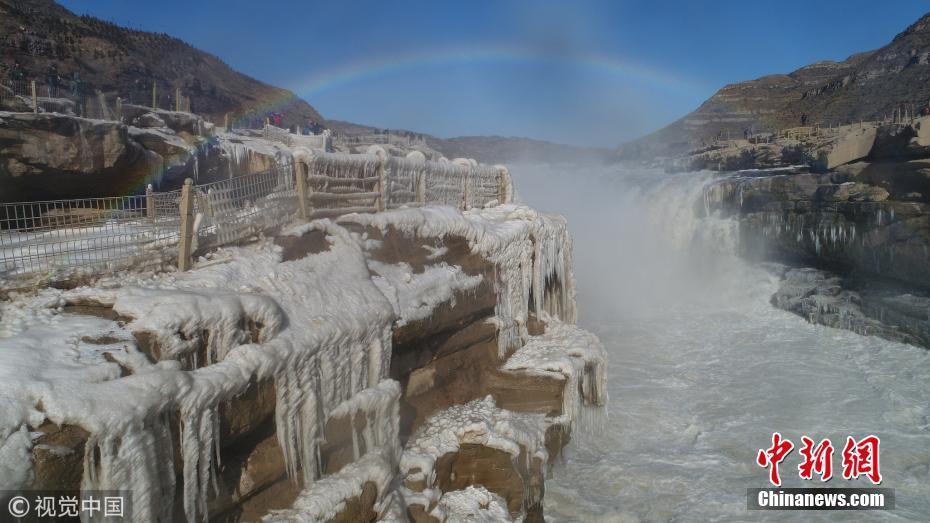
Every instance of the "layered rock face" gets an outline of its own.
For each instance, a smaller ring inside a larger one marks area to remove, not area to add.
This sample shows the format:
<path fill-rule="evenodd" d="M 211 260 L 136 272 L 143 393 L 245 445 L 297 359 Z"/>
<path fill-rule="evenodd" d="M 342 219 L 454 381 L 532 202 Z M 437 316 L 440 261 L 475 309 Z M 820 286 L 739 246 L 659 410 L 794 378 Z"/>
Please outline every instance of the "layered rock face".
<path fill-rule="evenodd" d="M 785 286 L 773 299 L 773 303 L 817 322 L 880 335 L 893 339 L 930 346 L 930 300 L 926 296 L 930 282 L 930 171 L 923 160 L 906 162 L 851 163 L 829 174 L 785 174 L 759 173 L 726 177 L 705 188 L 705 213 L 719 212 L 738 217 L 740 225 L 740 250 L 751 259 L 777 260 L 791 264 L 818 267 L 836 273 L 781 271 L 786 278 Z"/>
<path fill-rule="evenodd" d="M 148 183 L 163 191 L 178 188 L 187 177 L 203 183 L 266 170 L 291 164 L 291 153 L 287 148 L 259 138 L 256 131 L 234 133 L 218 132 L 213 125 L 193 114 L 158 110 L 153 113 L 147 108 L 125 104 L 121 122 L 86 119 L 64 114 L 40 113 L 0 113 L 0 183 L 5 189 L 0 195 L 0 202 L 53 200 L 127 195 L 142 192 Z"/>
<path fill-rule="evenodd" d="M 709 143 L 717 138 L 740 138 L 745 130 L 768 131 L 792 128 L 805 125 L 827 127 L 857 122 L 880 120 L 896 111 L 908 110 L 912 114 L 930 100 L 930 59 L 930 15 L 925 15 L 880 49 L 855 54 L 840 62 L 821 61 L 785 74 L 776 74 L 725 86 L 691 113 L 657 132 L 618 147 L 616 153 L 621 160 L 637 160 L 679 155 L 705 142 Z"/>
<path fill-rule="evenodd" d="M 133 520 L 313 521 L 456 520 L 471 516 L 498 520 L 539 519 L 548 466 L 577 427 L 593 426 L 606 399 L 604 351 L 597 339 L 574 326 L 574 291 L 569 240 L 563 219 L 506 204 L 492 209 L 462 212 L 444 207 L 400 210 L 310 222 L 246 246 L 218 250 L 186 273 L 124 274 L 89 287 L 46 291 L 0 303 L 0 368 L 6 370 L 0 449 L 4 488 L 51 488 L 70 491 L 115 488 L 132 491 Z"/>

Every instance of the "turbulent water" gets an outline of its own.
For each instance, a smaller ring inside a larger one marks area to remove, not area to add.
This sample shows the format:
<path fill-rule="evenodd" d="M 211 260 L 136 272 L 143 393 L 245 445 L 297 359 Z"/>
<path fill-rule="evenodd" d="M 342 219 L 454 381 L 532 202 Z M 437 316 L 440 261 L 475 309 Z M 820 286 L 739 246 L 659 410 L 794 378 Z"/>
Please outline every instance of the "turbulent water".
<path fill-rule="evenodd" d="M 566 214 L 573 232 L 581 324 L 599 335 L 609 351 L 609 418 L 606 430 L 574 440 L 547 486 L 545 512 L 549 521 L 930 521 L 930 351 L 811 324 L 768 303 L 778 283 L 770 274 L 732 256 L 736 225 L 726 219 L 697 218 L 707 174 L 668 175 L 661 173 L 518 165 L 513 171 L 520 198 L 540 208 Z M 798 478 L 800 435 L 831 439 L 835 447 L 833 487 L 871 487 L 867 479 L 848 481 L 841 477 L 841 453 L 846 437 L 880 436 L 882 486 L 896 489 L 896 510 L 880 512 L 771 512 L 747 511 L 746 488 L 767 486 L 767 471 L 754 463 L 757 450 L 769 446 L 774 430 L 795 442 L 795 450 L 780 466 L 784 487 L 813 486 Z"/>

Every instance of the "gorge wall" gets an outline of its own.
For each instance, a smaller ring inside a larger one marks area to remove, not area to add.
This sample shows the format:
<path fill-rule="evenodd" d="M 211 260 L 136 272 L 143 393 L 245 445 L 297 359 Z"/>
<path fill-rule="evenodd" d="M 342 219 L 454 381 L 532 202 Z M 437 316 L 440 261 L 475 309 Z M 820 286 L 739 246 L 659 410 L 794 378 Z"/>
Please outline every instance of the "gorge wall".
<path fill-rule="evenodd" d="M 576 429 L 595 427 L 606 398 L 604 350 L 595 337 L 577 328 L 570 242 L 564 219 L 510 204 L 462 212 L 448 207 L 404 209 L 294 225 L 275 236 L 211 253 L 187 272 L 120 274 L 74 290 L 50 289 L 0 302 L 0 368 L 4 373 L 0 459 L 4 489 L 50 489 L 72 492 L 106 489 L 131 491 L 133 520 L 310 521 L 438 521 L 469 516 L 489 520 L 541 520 L 545 480 L 557 455 Z"/>
<path fill-rule="evenodd" d="M 739 223 L 739 249 L 743 255 L 755 260 L 775 261 L 785 265 L 774 268 L 784 279 L 783 288 L 771 299 L 775 305 L 795 312 L 812 321 L 914 344 L 930 347 L 930 210 L 927 197 L 930 193 L 930 172 L 925 160 L 898 161 L 897 160 L 850 163 L 825 174 L 770 171 L 749 171 L 725 176 L 705 187 L 703 215 L 718 213 L 736 218 Z"/>
<path fill-rule="evenodd" d="M 843 124 L 880 120 L 906 108 L 912 115 L 927 104 L 930 96 L 930 14 L 923 16 L 881 48 L 855 54 L 841 61 L 821 61 L 785 74 L 773 74 L 756 79 L 724 86 L 694 111 L 654 133 L 616 147 L 617 159 L 630 161 L 649 160 L 658 156 L 667 157 L 676 156 L 719 138 L 742 138 L 745 130 L 752 129 L 756 132 L 781 130 L 805 125 L 827 127 Z"/>

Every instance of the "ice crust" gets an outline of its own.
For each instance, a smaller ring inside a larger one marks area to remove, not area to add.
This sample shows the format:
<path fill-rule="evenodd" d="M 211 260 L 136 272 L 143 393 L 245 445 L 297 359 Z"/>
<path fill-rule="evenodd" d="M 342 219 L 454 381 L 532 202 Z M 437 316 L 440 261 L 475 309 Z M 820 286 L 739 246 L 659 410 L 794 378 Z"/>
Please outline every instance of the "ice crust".
<path fill-rule="evenodd" d="M 575 323 L 577 314 L 575 303 L 575 283 L 571 268 L 571 240 L 565 219 L 561 216 L 541 213 L 523 205 L 509 204 L 483 209 L 475 209 L 463 212 L 444 206 L 431 206 L 415 209 L 399 209 L 389 213 L 351 215 L 341 219 L 385 230 L 389 227 L 420 237 L 460 236 L 467 240 L 472 251 L 485 257 L 497 266 L 497 298 L 495 313 L 499 326 L 499 354 L 502 360 L 508 352 L 519 348 L 528 337 L 526 326 L 530 310 L 529 305 L 532 297 L 533 312 L 540 316 L 543 312 L 568 323 Z"/>
<path fill-rule="evenodd" d="M 361 437 L 376 456 L 358 456 L 357 466 L 344 469 L 343 479 L 329 478 L 354 492 L 362 478 L 383 485 L 381 461 L 397 460 L 397 383 L 385 379 L 390 368 L 392 326 L 428 317 L 437 306 L 483 281 L 441 261 L 414 275 L 407 266 L 371 263 L 377 275 L 371 278 L 361 239 L 330 220 L 319 220 L 283 231 L 294 236 L 321 229 L 327 236 L 330 250 L 282 263 L 281 249 L 266 239 L 249 246 L 220 249 L 185 273 L 126 273 L 98 281 L 96 286 L 67 290 L 48 289 L 0 302 L 0 474 L 5 489 L 25 486 L 31 479 L 29 460 L 34 429 L 46 421 L 79 426 L 88 431 L 82 489 L 132 489 L 134 521 L 171 521 L 175 504 L 182 504 L 187 521 L 205 520 L 207 501 L 215 490 L 219 453 L 219 406 L 241 394 L 254 382 L 274 379 L 276 394 L 276 429 L 289 475 L 304 480 L 303 512 L 337 510 L 337 504 L 323 503 L 318 452 L 326 419 L 364 411 L 369 423 Z M 497 265 L 497 309 L 501 358 L 530 340 L 525 327 L 530 311 L 569 324 L 575 321 L 574 279 L 571 270 L 571 243 L 564 219 L 513 204 L 463 212 L 440 206 L 350 216 L 352 222 L 428 237 L 463 236 L 473 251 Z M 437 452 L 465 442 L 480 442 L 519 456 L 521 444 L 545 461 L 543 416 L 508 413 L 486 399 L 441 413 L 420 438 L 419 453 L 404 453 L 401 470 L 436 460 Z M 113 308 L 120 320 L 63 312 L 67 304 L 90 304 Z M 153 363 L 141 352 L 132 332 L 149 332 L 160 349 L 163 361 Z M 173 460 L 164 458 L 177 451 L 183 457 L 182 499 L 174 500 L 176 475 Z M 175 450 L 168 420 L 177 413 L 181 423 L 180 447 Z M 206 361 L 199 361 L 196 348 L 206 344 Z M 397 500 L 384 498 L 386 515 Z M 448 497 L 447 506 L 455 506 L 457 496 Z M 597 378 L 594 390 L 604 391 Z"/>
<path fill-rule="evenodd" d="M 529 341 L 511 356 L 503 366 L 503 370 L 526 372 L 547 376 L 558 375 L 566 380 L 563 396 L 562 421 L 569 425 L 579 424 L 582 428 L 589 429 L 598 421 L 608 400 L 606 382 L 607 358 L 605 349 L 596 336 L 574 325 L 566 324 L 548 317 L 546 332 L 542 335 L 530 337 Z"/>
<path fill-rule="evenodd" d="M 482 486 L 469 486 L 464 489 L 450 492 L 443 494 L 437 505 L 430 514 L 441 521 L 452 523 L 509 523 L 514 521 L 511 517 L 505 500 Z"/>

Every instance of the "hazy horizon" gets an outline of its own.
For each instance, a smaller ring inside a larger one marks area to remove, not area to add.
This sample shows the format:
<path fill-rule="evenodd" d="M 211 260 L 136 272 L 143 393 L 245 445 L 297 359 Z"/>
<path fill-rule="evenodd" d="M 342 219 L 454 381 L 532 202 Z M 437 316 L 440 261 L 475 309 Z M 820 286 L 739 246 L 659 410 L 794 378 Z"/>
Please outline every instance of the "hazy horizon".
<path fill-rule="evenodd" d="M 723 85 L 792 70 L 820 60 L 842 60 L 855 53 L 881 47 L 927 11 L 926 5 L 914 0 L 885 5 L 867 1 L 810 3 L 791 0 L 776 7 L 728 1 L 707 5 L 682 2 L 471 2 L 459 5 L 423 2 L 296 3 L 270 0 L 257 12 L 252 3 L 240 1 L 189 4 L 175 0 L 144 4 L 105 0 L 64 0 L 60 3 L 78 14 L 87 14 L 137 29 L 168 33 L 221 58 L 233 68 L 265 82 L 292 90 L 320 111 L 325 118 L 386 128 L 407 129 L 443 137 L 495 135 L 532 138 L 567 144 L 612 147 L 658 129 L 690 112 Z"/>

